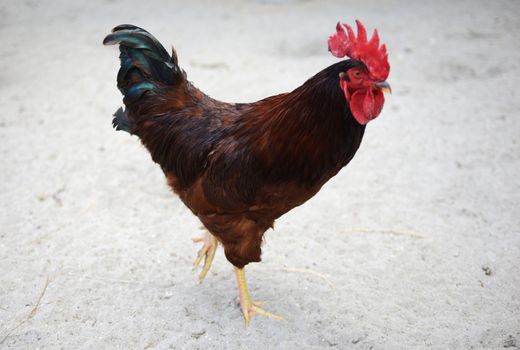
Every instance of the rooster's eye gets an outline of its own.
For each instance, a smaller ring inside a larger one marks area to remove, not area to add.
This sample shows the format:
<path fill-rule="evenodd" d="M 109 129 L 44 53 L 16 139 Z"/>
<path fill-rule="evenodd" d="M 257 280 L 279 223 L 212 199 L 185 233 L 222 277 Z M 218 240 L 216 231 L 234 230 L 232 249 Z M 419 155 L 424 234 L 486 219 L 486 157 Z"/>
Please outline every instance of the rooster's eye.
<path fill-rule="evenodd" d="M 362 77 L 362 73 L 360 71 L 356 70 L 357 71 L 353 71 L 352 75 L 354 75 L 352 76 L 358 79 Z"/>

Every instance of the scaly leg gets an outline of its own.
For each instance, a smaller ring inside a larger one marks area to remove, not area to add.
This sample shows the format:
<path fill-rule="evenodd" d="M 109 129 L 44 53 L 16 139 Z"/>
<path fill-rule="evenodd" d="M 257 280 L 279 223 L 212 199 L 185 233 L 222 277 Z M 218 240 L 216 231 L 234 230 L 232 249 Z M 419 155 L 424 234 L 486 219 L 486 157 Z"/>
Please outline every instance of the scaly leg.
<path fill-rule="evenodd" d="M 245 275 L 245 268 L 239 269 L 234 267 L 238 287 L 239 291 L 239 303 L 245 320 L 246 326 L 248 326 L 252 317 L 256 314 L 260 314 L 269 317 L 279 320 L 284 320 L 284 318 L 275 314 L 266 311 L 260 308 L 261 303 L 252 301 L 248 290 Z"/>
<path fill-rule="evenodd" d="M 194 263 L 194 267 L 197 268 L 200 264 L 204 256 L 204 264 L 201 272 L 198 279 L 202 282 L 206 276 L 210 268 L 215 255 L 218 244 L 218 240 L 210 232 L 206 230 L 205 236 L 197 237 L 192 239 L 194 243 L 203 242 L 203 247 L 199 250 L 198 255 Z"/>

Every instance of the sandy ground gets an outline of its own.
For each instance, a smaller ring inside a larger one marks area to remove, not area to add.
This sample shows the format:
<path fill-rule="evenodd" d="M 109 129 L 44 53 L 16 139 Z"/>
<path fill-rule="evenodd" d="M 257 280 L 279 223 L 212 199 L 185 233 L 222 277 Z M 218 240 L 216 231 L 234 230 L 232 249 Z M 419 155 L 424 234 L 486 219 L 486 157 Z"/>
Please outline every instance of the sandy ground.
<path fill-rule="evenodd" d="M 27 349 L 289 349 L 293 348 L 384 349 L 491 349 L 520 347 L 520 92 L 520 1 L 384 1 L 323 2 L 319 1 L 243 1 L 184 5 L 179 1 L 92 1 L 82 4 L 66 1 L 0 1 L 0 148 L 2 163 L 0 179 L 0 348 Z M 312 200 L 278 220 L 275 231 L 268 231 L 262 263 L 250 266 L 248 274 L 252 294 L 269 310 L 286 316 L 284 323 L 257 316 L 248 330 L 234 301 L 236 291 L 231 266 L 220 251 L 208 278 L 201 286 L 191 265 L 198 248 L 189 239 L 199 234 L 198 222 L 166 186 L 163 175 L 136 138 L 111 129 L 111 115 L 122 101 L 114 83 L 118 65 L 116 48 L 101 46 L 102 39 L 114 25 L 130 22 L 147 28 L 167 46 L 174 43 L 190 79 L 211 96 L 228 101 L 251 101 L 297 87 L 310 76 L 337 60 L 326 51 L 326 40 L 339 18 L 350 23 L 358 17 L 370 28 L 377 26 L 389 49 L 392 68 L 389 80 L 394 90 L 380 118 L 370 124 L 357 157 Z"/>

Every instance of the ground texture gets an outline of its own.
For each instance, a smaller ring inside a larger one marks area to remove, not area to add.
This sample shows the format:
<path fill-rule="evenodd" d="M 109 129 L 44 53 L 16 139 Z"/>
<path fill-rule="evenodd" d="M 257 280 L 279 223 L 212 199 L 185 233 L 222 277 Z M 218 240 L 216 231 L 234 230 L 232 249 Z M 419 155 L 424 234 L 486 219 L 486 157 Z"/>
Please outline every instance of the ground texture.
<path fill-rule="evenodd" d="M 491 349 L 520 347 L 520 89 L 520 1 L 336 1 L 271 1 L 199 2 L 189 5 L 179 1 L 0 1 L 0 156 L 2 160 L 0 186 L 0 348 L 27 349 L 198 349 L 320 349 L 329 347 L 343 349 Z M 352 23 L 358 17 L 370 28 L 377 27 L 389 50 L 392 68 L 389 81 L 394 89 L 380 117 L 369 125 L 361 148 L 352 163 L 326 185 L 315 198 L 278 220 L 275 230 L 267 232 L 262 264 L 252 264 L 247 272 L 253 297 L 266 301 L 265 308 L 287 317 L 283 323 L 257 316 L 247 330 L 235 301 L 236 291 L 231 267 L 220 250 L 205 283 L 199 284 L 191 265 L 198 249 L 189 239 L 200 234 L 198 221 L 167 188 L 161 171 L 135 137 L 111 129 L 111 115 L 122 103 L 115 85 L 118 50 L 100 45 L 103 38 L 117 23 L 132 23 L 150 30 L 166 45 L 174 44 L 190 80 L 213 97 L 228 101 L 250 101 L 296 88 L 312 75 L 338 60 L 328 54 L 325 41 L 339 19 Z"/>

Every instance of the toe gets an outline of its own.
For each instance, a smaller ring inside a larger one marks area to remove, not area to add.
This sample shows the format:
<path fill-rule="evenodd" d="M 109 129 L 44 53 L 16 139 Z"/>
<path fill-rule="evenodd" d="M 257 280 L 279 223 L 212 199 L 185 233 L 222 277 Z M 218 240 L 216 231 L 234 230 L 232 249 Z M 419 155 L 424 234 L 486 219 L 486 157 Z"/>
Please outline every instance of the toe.
<path fill-rule="evenodd" d="M 251 307 L 251 311 L 254 313 L 262 315 L 278 320 L 285 320 L 283 317 L 269 312 L 254 305 Z"/>
<path fill-rule="evenodd" d="M 199 250 L 198 255 L 194 263 L 194 267 L 198 267 L 200 264 L 202 260 L 206 255 L 208 248 L 207 246 L 204 246 Z"/>

